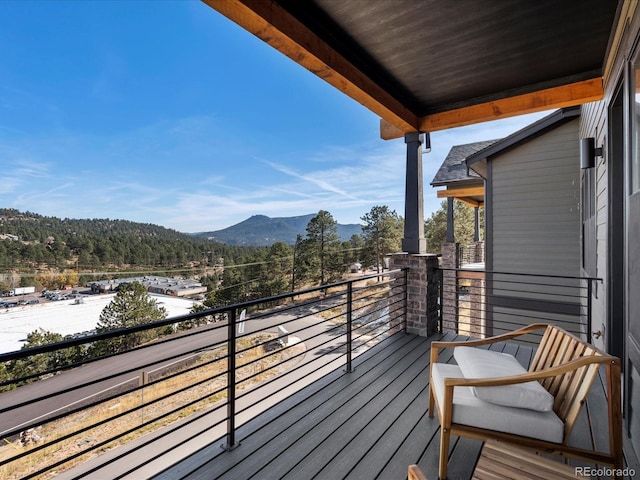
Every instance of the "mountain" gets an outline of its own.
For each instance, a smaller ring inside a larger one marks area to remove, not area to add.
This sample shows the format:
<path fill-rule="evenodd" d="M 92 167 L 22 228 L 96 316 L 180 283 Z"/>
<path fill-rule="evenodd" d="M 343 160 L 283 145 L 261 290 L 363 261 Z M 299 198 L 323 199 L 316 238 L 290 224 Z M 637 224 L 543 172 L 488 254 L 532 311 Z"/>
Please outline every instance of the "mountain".
<path fill-rule="evenodd" d="M 205 238 L 230 245 L 257 246 L 268 246 L 279 241 L 289 244 L 294 244 L 298 234 L 305 236 L 307 223 L 317 214 L 309 214 L 304 216 L 270 218 L 264 215 L 255 215 L 235 225 L 220 230 L 195 234 L 196 236 Z M 353 234 L 362 234 L 361 224 L 338 224 L 338 235 L 342 241 L 349 240 Z"/>

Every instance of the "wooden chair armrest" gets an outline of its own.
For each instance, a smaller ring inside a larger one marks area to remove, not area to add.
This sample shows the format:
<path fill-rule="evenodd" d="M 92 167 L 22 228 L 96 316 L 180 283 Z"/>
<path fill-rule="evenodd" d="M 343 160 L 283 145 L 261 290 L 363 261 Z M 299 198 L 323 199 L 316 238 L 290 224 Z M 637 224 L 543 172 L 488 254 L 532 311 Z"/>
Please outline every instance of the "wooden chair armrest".
<path fill-rule="evenodd" d="M 427 480 L 426 477 L 421 470 L 417 465 L 410 465 L 408 468 L 408 480 Z"/>
<path fill-rule="evenodd" d="M 445 387 L 465 386 L 474 387 L 485 387 L 510 385 L 540 380 L 545 378 L 557 376 L 591 364 L 604 364 L 613 361 L 611 358 L 594 355 L 581 357 L 561 365 L 533 372 L 529 372 L 518 375 L 501 377 L 496 377 L 479 379 L 471 378 L 445 378 L 444 383 Z"/>
<path fill-rule="evenodd" d="M 523 335 L 539 330 L 547 328 L 548 324 L 538 323 L 521 328 L 517 330 L 500 335 L 491 337 L 484 339 L 464 341 L 455 341 L 451 342 L 441 341 L 436 341 L 431 343 L 431 349 L 430 360 L 432 364 L 437 362 L 439 350 L 442 348 L 451 348 L 459 346 L 477 346 L 490 344 L 511 339 Z"/>
<path fill-rule="evenodd" d="M 436 341 L 431 343 L 431 348 L 446 348 L 460 346 L 477 346 L 489 344 L 507 340 L 542 329 L 546 329 L 549 324 L 540 323 L 536 324 L 532 324 L 514 331 L 499 335 L 483 339 L 462 341 L 455 341 L 451 342 L 443 341 Z"/>

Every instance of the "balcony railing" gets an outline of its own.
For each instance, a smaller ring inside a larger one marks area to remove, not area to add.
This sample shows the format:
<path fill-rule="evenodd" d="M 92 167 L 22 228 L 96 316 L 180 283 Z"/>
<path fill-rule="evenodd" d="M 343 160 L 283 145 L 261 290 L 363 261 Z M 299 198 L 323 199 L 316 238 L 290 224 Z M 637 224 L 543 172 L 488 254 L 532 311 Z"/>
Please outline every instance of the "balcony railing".
<path fill-rule="evenodd" d="M 458 245 L 457 259 L 459 268 L 464 268 L 465 265 L 474 264 L 480 264 L 485 262 L 485 241 L 479 241 L 471 244 L 461 245 L 463 244 Z"/>
<path fill-rule="evenodd" d="M 441 268 L 440 273 L 440 302 L 441 308 L 440 323 L 440 331 L 464 334 L 481 338 L 504 333 L 537 322 L 553 323 L 591 342 L 592 309 L 591 298 L 596 288 L 602 288 L 602 280 L 598 278 L 491 271 L 475 269 L 453 268 Z"/>
<path fill-rule="evenodd" d="M 293 293 L 204 311 L 147 324 L 0 355 L 0 364 L 6 379 L 0 383 L 4 393 L 0 394 L 0 435 L 8 446 L 0 458 L 0 477 L 29 479 L 68 469 L 118 445 L 132 445 L 143 454 L 149 433 L 168 435 L 180 428 L 194 429 L 189 438 L 203 437 L 203 444 L 217 438 L 224 437 L 224 449 L 233 449 L 237 444 L 235 433 L 238 426 L 327 373 L 339 368 L 351 369 L 353 358 L 377 343 L 406 329 L 407 272 L 397 270 L 336 283 Z M 152 332 L 156 338 L 125 352 L 86 358 L 91 346 L 103 342 L 112 342 Z"/>

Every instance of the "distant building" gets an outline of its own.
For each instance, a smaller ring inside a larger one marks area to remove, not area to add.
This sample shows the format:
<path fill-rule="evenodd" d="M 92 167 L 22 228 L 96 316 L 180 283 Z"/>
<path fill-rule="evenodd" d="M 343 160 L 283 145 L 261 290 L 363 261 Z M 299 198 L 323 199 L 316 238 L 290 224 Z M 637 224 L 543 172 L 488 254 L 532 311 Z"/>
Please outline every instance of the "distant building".
<path fill-rule="evenodd" d="M 19 236 L 10 234 L 0 234 L 0 240 L 7 240 L 17 241 L 19 240 Z"/>
<path fill-rule="evenodd" d="M 187 297 L 207 292 L 207 288 L 197 281 L 155 276 L 145 276 L 141 277 L 133 277 L 110 280 L 92 281 L 86 286 L 90 287 L 92 292 L 99 293 L 106 293 L 116 291 L 122 285 L 137 282 L 145 286 L 150 293 L 161 294 L 182 297 Z"/>

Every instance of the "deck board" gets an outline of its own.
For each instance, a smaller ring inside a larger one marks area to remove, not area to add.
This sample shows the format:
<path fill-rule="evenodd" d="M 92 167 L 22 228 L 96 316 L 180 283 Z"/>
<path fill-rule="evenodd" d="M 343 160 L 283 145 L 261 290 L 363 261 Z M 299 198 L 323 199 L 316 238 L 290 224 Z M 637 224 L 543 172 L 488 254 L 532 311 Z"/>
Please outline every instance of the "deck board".
<path fill-rule="evenodd" d="M 354 360 L 355 372 L 349 373 L 338 370 L 317 381 L 238 428 L 239 447 L 229 452 L 222 451 L 219 441 L 177 463 L 154 478 L 163 480 L 264 479 L 386 479 L 407 478 L 407 465 L 417 463 L 429 478 L 437 478 L 440 432 L 438 417 L 427 418 L 430 343 L 435 340 L 463 340 L 467 337 L 448 334 L 425 338 L 401 333 L 385 340 Z M 449 468 L 450 478 L 469 479 L 480 453 L 482 441 L 452 437 Z M 492 349 L 512 354 L 526 367 L 531 360 L 533 351 L 531 346 L 508 343 L 496 345 Z M 601 419 L 593 419 L 584 412 L 575 432 L 582 437 L 590 438 L 590 427 L 603 428 Z M 589 406 L 600 411 L 604 400 L 603 382 L 597 380 L 589 399 Z M 442 350 L 438 359 L 442 362 L 454 362 L 451 350 Z"/>
<path fill-rule="evenodd" d="M 420 353 L 419 349 L 424 345 L 424 341 L 416 337 L 402 335 L 389 341 L 376 354 L 366 355 L 355 363 L 357 369 L 351 375 L 338 372 L 339 377 L 330 381 L 326 378 L 314 383 L 314 387 L 301 392 L 302 401 L 297 399 L 298 395 L 292 397 L 278 407 L 283 413 L 276 415 L 268 411 L 237 432 L 242 446 L 224 455 L 217 455 L 210 463 L 215 463 L 216 478 L 248 478 L 260 471 L 264 472 L 277 458 L 284 463 L 278 470 L 283 470 L 286 464 L 291 462 L 286 456 L 291 457 L 291 451 L 296 451 L 295 457 L 299 458 L 301 449 L 308 442 L 317 443 L 317 437 L 311 433 L 315 427 L 328 417 L 335 419 L 341 418 L 334 413 L 344 407 L 340 415 L 353 411 L 351 400 L 363 390 L 367 390 L 370 396 L 374 396 L 375 390 L 367 387 L 390 371 L 389 375 L 396 375 L 395 365 L 413 351 Z M 213 478 L 207 464 L 199 459 L 193 459 L 193 464 L 196 469 L 188 478 Z M 166 478 L 174 478 L 168 470 Z M 279 456 L 286 453 L 284 458 Z"/>
<path fill-rule="evenodd" d="M 311 431 L 296 443 L 277 464 L 270 474 L 274 472 L 279 479 L 281 473 L 283 478 L 312 478 L 325 466 L 328 459 L 333 458 L 346 450 L 352 453 L 350 446 L 356 434 L 370 425 L 385 408 L 392 404 L 396 404 L 399 396 L 405 403 L 409 398 L 401 393 L 405 388 L 409 387 L 417 375 L 412 372 L 420 367 L 416 361 L 428 362 L 423 353 L 417 348 L 397 359 L 397 363 L 380 375 L 346 402 L 340 409 L 336 409 Z M 374 435 L 379 436 L 381 432 L 374 432 Z"/>
<path fill-rule="evenodd" d="M 383 385 L 378 381 L 371 384 L 371 388 L 381 388 L 381 392 L 372 399 L 359 399 L 352 406 L 355 411 L 340 417 L 340 421 L 345 420 L 337 428 L 327 435 L 335 426 L 329 424 L 323 429 L 319 429 L 313 435 L 319 435 L 320 442 L 310 445 L 309 455 L 298 463 L 297 468 L 291 470 L 285 478 L 311 478 L 320 473 L 326 478 L 336 478 L 341 472 L 350 471 L 373 445 L 375 439 L 383 438 L 392 425 L 401 419 L 406 406 L 411 404 L 420 393 L 426 391 L 426 385 L 419 382 L 417 377 L 428 375 L 428 358 L 425 351 L 416 360 L 405 358 L 413 363 L 390 382 Z M 316 448 L 321 448 L 322 456 L 314 455 Z M 363 391 L 363 396 L 368 393 Z"/>

